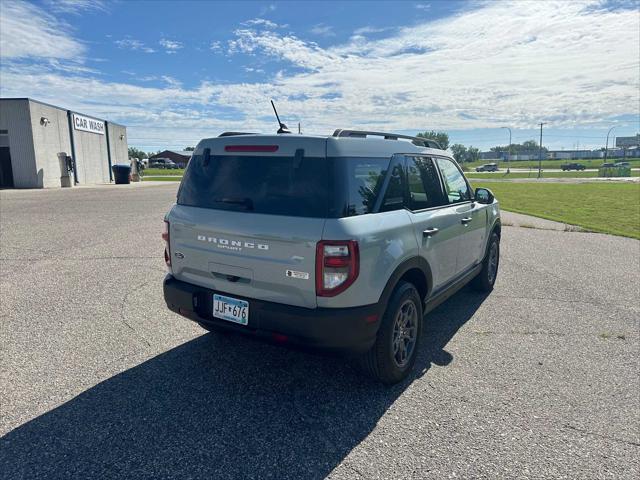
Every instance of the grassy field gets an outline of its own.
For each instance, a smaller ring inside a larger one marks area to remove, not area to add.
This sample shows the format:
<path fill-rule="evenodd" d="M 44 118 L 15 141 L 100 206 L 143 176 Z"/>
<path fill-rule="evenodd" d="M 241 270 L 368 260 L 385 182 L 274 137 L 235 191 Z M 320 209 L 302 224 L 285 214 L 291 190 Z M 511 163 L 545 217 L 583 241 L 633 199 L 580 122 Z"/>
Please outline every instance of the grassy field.
<path fill-rule="evenodd" d="M 144 176 L 142 181 L 167 181 L 171 182 L 172 181 L 177 182 L 181 182 L 181 177 L 158 176 Z"/>
<path fill-rule="evenodd" d="M 586 168 L 597 168 L 604 163 L 604 159 L 590 159 L 586 160 L 542 160 L 542 169 L 556 169 L 560 168 L 560 165 L 567 163 L 579 163 L 585 165 Z M 513 161 L 509 162 L 511 168 L 533 168 L 537 169 L 538 165 L 538 160 L 528 160 L 526 161 Z M 480 160 L 482 161 L 464 163 L 464 166 L 470 169 L 475 169 L 475 167 L 493 162 L 490 160 Z M 632 168 L 636 168 L 640 167 L 640 158 L 634 158 L 632 159 L 623 159 L 630 163 Z M 500 169 L 507 169 L 507 162 L 501 161 L 497 162 Z M 624 160 L 620 158 L 606 160 L 608 163 L 622 161 Z"/>
<path fill-rule="evenodd" d="M 591 231 L 607 233 L 640 239 L 640 184 L 600 183 L 567 184 L 551 183 L 488 183 L 484 185 L 480 182 L 474 182 L 474 186 L 485 186 L 493 192 L 504 210 L 526 214 L 579 226 Z"/>
<path fill-rule="evenodd" d="M 465 175 L 470 179 L 486 179 L 484 178 L 496 179 L 532 178 L 533 179 L 537 178 L 537 170 L 530 172 L 513 172 L 506 175 L 506 171 L 493 173 L 483 172 L 479 173 L 475 172 L 466 172 Z M 556 172 L 546 172 L 542 171 L 542 178 L 594 178 L 598 176 L 598 172 L 594 171 L 578 171 Z M 640 176 L 640 171 L 632 171 L 630 176 Z"/>
<path fill-rule="evenodd" d="M 184 169 L 169 169 L 149 168 L 144 169 L 144 176 L 182 176 L 184 172 Z"/>

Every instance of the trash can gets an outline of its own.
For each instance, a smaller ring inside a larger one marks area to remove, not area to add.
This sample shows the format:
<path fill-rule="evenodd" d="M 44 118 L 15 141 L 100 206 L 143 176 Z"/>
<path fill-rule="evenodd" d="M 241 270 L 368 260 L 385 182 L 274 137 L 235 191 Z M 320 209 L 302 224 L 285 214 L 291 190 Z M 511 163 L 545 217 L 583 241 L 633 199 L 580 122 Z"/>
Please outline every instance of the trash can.
<path fill-rule="evenodd" d="M 112 170 L 114 175 L 115 184 L 130 184 L 130 176 L 131 168 L 129 165 L 121 164 L 116 164 L 112 166 Z"/>

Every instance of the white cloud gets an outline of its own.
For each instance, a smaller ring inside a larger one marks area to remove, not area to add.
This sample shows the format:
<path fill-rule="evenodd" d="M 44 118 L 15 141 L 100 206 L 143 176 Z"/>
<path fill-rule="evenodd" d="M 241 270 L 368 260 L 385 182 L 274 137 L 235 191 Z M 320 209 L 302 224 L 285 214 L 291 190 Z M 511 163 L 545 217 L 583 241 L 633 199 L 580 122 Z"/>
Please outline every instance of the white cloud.
<path fill-rule="evenodd" d="M 60 21 L 37 6 L 24 2 L 3 1 L 0 5 L 2 11 L 0 17 L 0 56 L 3 60 L 10 59 L 39 58 L 50 58 L 80 61 L 84 55 L 86 50 L 84 45 L 72 37 L 69 33 L 71 29 L 68 25 Z"/>
<path fill-rule="evenodd" d="M 390 27 L 379 27 L 365 26 L 359 28 L 355 30 L 354 30 L 353 34 L 358 36 L 363 35 L 374 33 L 379 33 L 390 30 L 392 28 Z"/>
<path fill-rule="evenodd" d="M 598 1 L 589 3 L 547 2 L 488 2 L 464 13 L 436 21 L 402 29 L 396 34 L 380 40 L 370 41 L 359 35 L 346 44 L 325 49 L 291 35 L 280 35 L 270 31 L 237 30 L 236 51 L 270 57 L 307 69 L 308 73 L 277 76 L 278 82 L 294 95 L 299 91 L 312 99 L 291 102 L 293 110 L 324 125 L 327 119 L 339 119 L 349 125 L 374 126 L 377 120 L 386 121 L 385 128 L 415 129 L 426 123 L 441 128 L 478 128 L 504 125 L 530 126 L 543 119 L 559 126 L 589 125 L 623 114 L 637 114 L 639 79 L 639 28 L 637 12 L 633 10 L 605 10 Z M 312 100 L 323 94 L 318 85 L 331 85 L 331 93 L 341 95 L 341 101 L 330 105 Z M 609 34 L 616 31 L 615 39 Z"/>
<path fill-rule="evenodd" d="M 160 78 L 165 82 L 166 82 L 169 87 L 174 88 L 180 88 L 182 87 L 182 83 L 178 80 L 173 77 L 166 75 L 164 75 Z"/>
<path fill-rule="evenodd" d="M 361 35 L 345 44 L 324 48 L 297 35 L 279 32 L 262 23 L 237 30 L 228 45 L 230 53 L 259 56 L 261 62 L 272 60 L 282 70 L 268 80 L 233 84 L 204 82 L 192 88 L 166 79 L 161 87 L 143 86 L 56 69 L 45 62 L 35 68 L 3 62 L 0 94 L 10 96 L 27 95 L 125 124 L 133 145 L 157 148 L 195 143 L 199 137 L 213 135 L 224 129 L 247 129 L 272 132 L 271 114 L 268 99 L 275 98 L 285 123 L 302 122 L 305 131 L 328 132 L 340 126 L 405 131 L 498 127 L 507 124 L 515 128 L 530 128 L 540 121 L 548 121 L 552 127 L 600 126 L 622 115 L 637 117 L 640 91 L 639 64 L 640 26 L 636 9 L 606 10 L 599 1 L 588 3 L 550 2 L 488 2 L 447 18 L 396 30 L 381 39 L 369 40 Z M 36 8 L 28 26 L 51 18 Z M 5 45 L 4 27 L 0 34 Z"/>
<path fill-rule="evenodd" d="M 137 51 L 142 51 L 146 53 L 153 53 L 156 51 L 152 48 L 147 46 L 141 41 L 127 36 L 126 38 L 118 40 L 114 42 L 119 48 Z"/>
<path fill-rule="evenodd" d="M 413 6 L 417 9 L 425 11 L 425 10 L 429 10 L 431 7 L 431 5 L 427 3 L 418 3 L 420 4 L 416 4 Z"/>
<path fill-rule="evenodd" d="M 241 23 L 243 26 L 252 27 L 261 27 L 267 29 L 272 29 L 285 28 L 289 26 L 286 24 L 278 24 L 274 22 L 267 19 L 261 18 L 254 18 Z"/>
<path fill-rule="evenodd" d="M 212 41 L 210 44 L 209 49 L 215 53 L 220 53 L 223 51 L 222 42 L 220 41 Z"/>
<path fill-rule="evenodd" d="M 176 52 L 184 47 L 184 45 L 180 42 L 163 38 L 159 42 L 160 45 L 164 48 L 166 53 L 169 54 L 175 54 Z"/>
<path fill-rule="evenodd" d="M 54 13 L 65 13 L 78 15 L 85 11 L 100 11 L 104 12 L 107 11 L 107 7 L 106 2 L 99 0 L 47 0 L 46 3 Z"/>
<path fill-rule="evenodd" d="M 281 35 L 270 30 L 258 31 L 251 29 L 240 29 L 235 31 L 236 39 L 229 42 L 229 54 L 240 53 L 253 54 L 257 52 L 264 53 L 274 58 L 286 60 L 298 66 L 313 69 L 319 69 L 331 62 L 338 61 L 338 57 L 310 42 L 306 42 L 291 34 Z"/>
<path fill-rule="evenodd" d="M 333 31 L 333 27 L 331 26 L 320 23 L 320 24 L 315 25 L 309 30 L 312 34 L 321 36 L 330 37 L 335 36 L 335 32 Z"/>

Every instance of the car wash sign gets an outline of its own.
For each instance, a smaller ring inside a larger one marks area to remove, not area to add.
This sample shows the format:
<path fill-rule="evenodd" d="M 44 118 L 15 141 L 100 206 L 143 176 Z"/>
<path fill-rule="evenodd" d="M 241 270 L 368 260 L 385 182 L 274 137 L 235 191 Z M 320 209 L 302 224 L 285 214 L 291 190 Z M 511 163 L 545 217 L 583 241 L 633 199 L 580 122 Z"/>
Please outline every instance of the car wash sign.
<path fill-rule="evenodd" d="M 74 127 L 74 129 L 102 135 L 106 134 L 105 133 L 105 123 L 102 121 L 80 115 L 74 113 L 72 118 Z"/>

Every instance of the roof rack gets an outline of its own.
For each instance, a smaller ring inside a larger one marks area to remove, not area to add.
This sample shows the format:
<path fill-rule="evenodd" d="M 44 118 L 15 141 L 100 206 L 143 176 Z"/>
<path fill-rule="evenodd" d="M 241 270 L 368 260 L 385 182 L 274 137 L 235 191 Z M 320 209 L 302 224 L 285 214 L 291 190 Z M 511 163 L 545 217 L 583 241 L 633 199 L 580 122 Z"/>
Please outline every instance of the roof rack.
<path fill-rule="evenodd" d="M 438 142 L 433 140 L 420 137 L 416 137 L 392 133 L 358 130 L 336 129 L 332 136 L 337 137 L 365 138 L 369 136 L 375 136 L 384 137 L 384 139 L 393 140 L 404 139 L 411 140 L 416 145 L 431 148 L 442 149 Z"/>
<path fill-rule="evenodd" d="M 236 136 L 245 135 L 255 135 L 255 133 L 249 132 L 238 132 L 228 131 L 230 132 L 225 132 L 221 133 L 218 137 Z"/>

